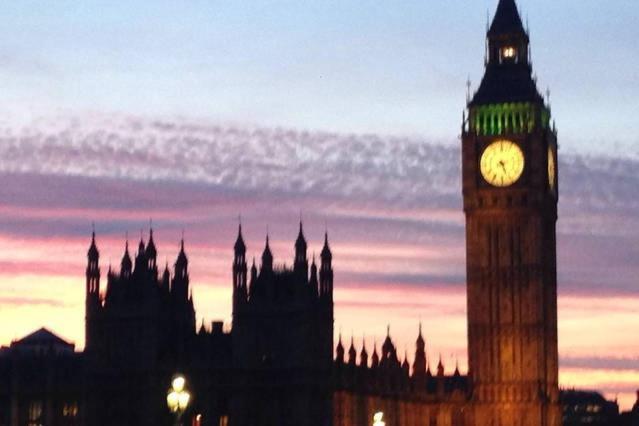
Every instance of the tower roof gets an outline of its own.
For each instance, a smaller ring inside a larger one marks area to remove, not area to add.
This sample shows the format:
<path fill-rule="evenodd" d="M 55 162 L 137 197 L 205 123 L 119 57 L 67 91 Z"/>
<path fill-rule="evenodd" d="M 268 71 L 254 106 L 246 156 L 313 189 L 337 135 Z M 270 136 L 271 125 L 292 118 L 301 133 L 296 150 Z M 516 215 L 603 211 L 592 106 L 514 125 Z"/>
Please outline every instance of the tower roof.
<path fill-rule="evenodd" d="M 326 231 L 325 235 L 325 239 L 323 248 L 321 252 L 321 255 L 322 259 L 333 257 L 328 243 L 328 236 Z"/>
<path fill-rule="evenodd" d="M 128 244 L 128 238 L 125 244 L 125 250 L 121 263 L 121 269 L 130 271 L 132 266 L 132 261 L 129 253 Z"/>
<path fill-rule="evenodd" d="M 269 242 L 269 237 L 267 233 L 265 247 L 262 255 L 262 259 L 263 263 L 272 263 L 273 257 L 270 247 Z"/>
<path fill-rule="evenodd" d="M 238 234 L 234 247 L 235 252 L 238 253 L 244 253 L 246 250 L 246 246 L 243 239 L 242 232 L 242 227 L 240 222 L 238 229 Z"/>
<path fill-rule="evenodd" d="M 476 105 L 496 103 L 535 102 L 543 103 L 543 98 L 539 93 L 535 81 L 532 77 L 531 70 L 528 66 L 516 65 L 509 66 L 488 66 L 485 73 L 480 86 L 471 101 L 471 105 Z"/>
<path fill-rule="evenodd" d="M 157 253 L 156 247 L 154 243 L 153 236 L 153 228 L 151 227 L 149 231 L 149 240 L 146 249 L 146 253 L 148 257 L 156 257 Z"/>
<path fill-rule="evenodd" d="M 184 246 L 184 240 L 182 237 L 180 244 L 180 251 L 177 258 L 176 263 L 176 265 L 186 265 L 188 262 L 187 255 L 186 257 Z"/>
<path fill-rule="evenodd" d="M 500 0 L 493 20 L 488 33 L 489 37 L 495 37 L 505 35 L 522 34 L 526 34 L 515 0 Z"/>
<path fill-rule="evenodd" d="M 425 344 L 425 342 L 422 333 L 422 324 L 420 321 L 419 326 L 419 332 L 418 337 L 416 341 L 416 344 L 418 348 L 424 348 Z"/>
<path fill-rule="evenodd" d="M 95 239 L 95 231 L 93 231 L 92 234 L 92 238 L 90 246 L 88 251 L 88 255 L 89 259 L 98 259 L 99 255 L 99 251 L 98 251 Z"/>
<path fill-rule="evenodd" d="M 488 55 L 485 72 L 480 85 L 468 106 L 492 104 L 530 102 L 543 104 L 544 100 L 537 90 L 536 82 L 532 75 L 532 69 L 529 56 L 529 37 L 523 26 L 516 4 L 514 0 L 500 0 L 491 26 L 487 34 L 488 42 Z"/>
<path fill-rule="evenodd" d="M 295 244 L 296 248 L 306 248 L 307 244 L 303 233 L 303 225 L 302 221 L 300 221 L 299 226 L 299 231 L 297 239 Z"/>

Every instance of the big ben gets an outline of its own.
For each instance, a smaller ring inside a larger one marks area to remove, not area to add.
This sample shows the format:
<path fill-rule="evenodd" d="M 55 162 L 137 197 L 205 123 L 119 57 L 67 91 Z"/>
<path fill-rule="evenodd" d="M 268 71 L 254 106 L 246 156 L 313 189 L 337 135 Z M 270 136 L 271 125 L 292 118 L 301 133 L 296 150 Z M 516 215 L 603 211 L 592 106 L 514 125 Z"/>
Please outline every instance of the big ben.
<path fill-rule="evenodd" d="M 557 279 L 556 272 L 556 229 L 558 196 L 557 151 L 557 134 L 551 122 L 550 106 L 539 93 L 532 72 L 528 32 L 524 28 L 514 0 L 500 0 L 495 16 L 488 30 L 485 72 L 481 84 L 468 103 L 468 114 L 462 133 L 463 196 L 466 221 L 469 374 L 472 385 L 471 401 L 473 425 L 512 426 L 556 426 L 561 423 L 558 396 Z"/>

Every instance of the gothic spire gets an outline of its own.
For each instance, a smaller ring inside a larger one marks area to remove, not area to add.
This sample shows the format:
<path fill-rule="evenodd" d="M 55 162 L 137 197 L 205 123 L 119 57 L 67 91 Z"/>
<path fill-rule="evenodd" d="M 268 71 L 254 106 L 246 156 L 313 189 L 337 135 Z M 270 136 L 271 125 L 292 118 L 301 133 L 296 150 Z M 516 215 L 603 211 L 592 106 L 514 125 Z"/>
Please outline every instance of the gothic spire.
<path fill-rule="evenodd" d="M 340 332 L 336 349 L 336 360 L 339 364 L 344 362 L 344 348 L 342 342 L 342 337 L 341 332 Z"/>
<path fill-rule="evenodd" d="M 157 256 L 157 252 L 153 237 L 153 229 L 151 226 L 149 229 L 149 240 L 146 249 L 146 253 L 149 258 L 154 258 Z"/>
<path fill-rule="evenodd" d="M 321 256 L 322 260 L 329 260 L 332 258 L 332 254 L 329 246 L 328 239 L 328 235 L 326 231 L 325 234 L 325 239 L 322 251 L 321 252 Z"/>
<path fill-rule="evenodd" d="M 243 239 L 242 231 L 242 227 L 241 222 L 238 227 L 238 233 L 234 248 L 236 254 L 244 254 L 246 251 L 246 246 Z"/>
<path fill-rule="evenodd" d="M 367 367 L 368 363 L 368 354 L 366 348 L 366 342 L 365 337 L 364 335 L 362 342 L 362 348 L 360 354 L 360 366 L 365 367 Z"/>
<path fill-rule="evenodd" d="M 99 251 L 98 251 L 95 239 L 95 229 L 94 231 L 93 229 L 92 234 L 91 242 L 87 255 L 90 261 L 91 260 L 97 261 L 99 257 Z"/>
<path fill-rule="evenodd" d="M 184 238 L 182 238 L 180 244 L 180 250 L 177 257 L 175 264 L 175 276 L 180 279 L 185 278 L 187 274 L 188 260 L 185 251 L 184 242 Z"/>
<path fill-rule="evenodd" d="M 524 35 L 526 34 L 515 0 L 500 0 L 493 20 L 488 33 L 490 37 L 506 36 L 511 35 Z"/>
<path fill-rule="evenodd" d="M 377 351 L 376 340 L 374 340 L 374 347 L 371 359 L 371 368 L 377 368 L 379 365 L 379 356 Z"/>
<path fill-rule="evenodd" d="M 444 375 L 444 371 L 445 371 L 441 354 L 440 352 L 439 362 L 437 368 L 437 375 L 441 377 L 445 376 Z"/>
<path fill-rule="evenodd" d="M 265 247 L 262 256 L 262 269 L 265 270 L 272 270 L 273 262 L 273 256 L 270 248 L 269 241 L 269 236 L 267 233 Z"/>
<path fill-rule="evenodd" d="M 307 243 L 304 236 L 303 229 L 303 223 L 300 219 L 299 227 L 299 231 L 295 245 L 296 251 L 302 251 L 306 252 L 307 247 Z"/>
<path fill-rule="evenodd" d="M 125 243 L 125 250 L 121 263 L 121 273 L 126 276 L 130 275 L 132 267 L 132 261 L 131 257 L 129 253 L 129 247 L 128 236 Z"/>
<path fill-rule="evenodd" d="M 350 356 L 349 357 L 348 361 L 349 365 L 356 365 L 356 350 L 354 344 L 354 338 L 352 335 L 351 340 L 351 342 L 348 354 Z"/>

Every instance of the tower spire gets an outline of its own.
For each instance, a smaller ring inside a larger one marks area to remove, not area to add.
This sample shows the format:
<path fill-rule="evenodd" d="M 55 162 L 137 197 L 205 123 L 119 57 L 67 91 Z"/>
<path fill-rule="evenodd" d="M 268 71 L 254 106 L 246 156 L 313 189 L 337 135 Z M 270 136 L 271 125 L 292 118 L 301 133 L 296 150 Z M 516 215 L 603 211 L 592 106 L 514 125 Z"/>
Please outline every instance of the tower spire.
<path fill-rule="evenodd" d="M 500 0 L 496 10 L 495 15 L 488 31 L 488 36 L 499 36 L 521 34 L 526 34 L 515 0 Z"/>

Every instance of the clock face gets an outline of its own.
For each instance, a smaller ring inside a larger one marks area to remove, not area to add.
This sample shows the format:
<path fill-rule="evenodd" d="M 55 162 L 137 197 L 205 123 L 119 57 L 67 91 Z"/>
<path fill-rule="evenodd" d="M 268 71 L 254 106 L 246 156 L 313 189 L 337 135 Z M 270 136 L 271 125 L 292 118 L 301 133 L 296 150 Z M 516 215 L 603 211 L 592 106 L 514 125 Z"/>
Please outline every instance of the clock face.
<path fill-rule="evenodd" d="M 550 188 L 553 190 L 555 189 L 556 175 L 556 170 L 555 157 L 553 149 L 550 146 L 548 149 L 548 176 Z"/>
<path fill-rule="evenodd" d="M 480 164 L 480 171 L 485 180 L 490 184 L 497 187 L 506 187 L 515 183 L 522 175 L 524 168 L 524 156 L 520 147 L 516 144 L 507 140 L 499 140 L 490 144 L 484 151 L 481 157 Z"/>

